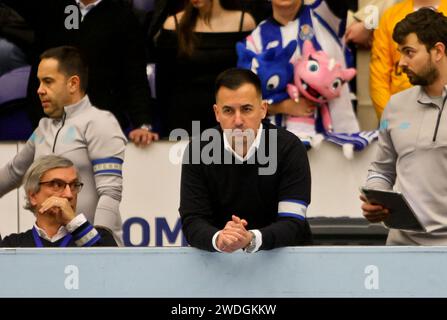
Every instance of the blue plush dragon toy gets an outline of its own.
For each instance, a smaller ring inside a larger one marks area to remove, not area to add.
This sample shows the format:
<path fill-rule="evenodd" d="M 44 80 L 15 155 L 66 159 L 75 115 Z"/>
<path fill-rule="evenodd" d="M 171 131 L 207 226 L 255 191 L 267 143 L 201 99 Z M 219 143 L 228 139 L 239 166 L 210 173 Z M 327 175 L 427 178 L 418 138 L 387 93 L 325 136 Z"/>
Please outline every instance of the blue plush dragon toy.
<path fill-rule="evenodd" d="M 259 54 L 247 49 L 244 44 L 238 43 L 236 47 L 239 58 L 238 63 L 238 68 L 250 69 L 260 77 L 263 98 L 270 103 L 276 103 L 290 98 L 286 90 L 288 84 L 293 82 L 293 76 L 294 68 L 290 61 L 296 49 L 297 45 L 297 41 L 291 41 L 284 49 L 276 47 L 267 50 Z"/>

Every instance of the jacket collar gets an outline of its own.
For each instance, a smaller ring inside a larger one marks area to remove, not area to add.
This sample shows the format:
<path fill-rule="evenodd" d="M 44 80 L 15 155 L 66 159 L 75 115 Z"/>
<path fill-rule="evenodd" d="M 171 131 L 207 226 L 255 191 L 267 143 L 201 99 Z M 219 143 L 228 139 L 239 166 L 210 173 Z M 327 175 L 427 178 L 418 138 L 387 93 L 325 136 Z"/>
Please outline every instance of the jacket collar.
<path fill-rule="evenodd" d="M 91 107 L 91 104 L 87 94 L 80 100 L 74 104 L 68 105 L 64 107 L 64 111 L 66 115 L 66 117 L 71 117 L 77 114 L 81 113 L 86 109 Z"/>
<path fill-rule="evenodd" d="M 423 105 L 428 106 L 434 106 L 433 98 L 429 96 L 423 88 L 422 86 L 419 86 L 419 91 L 417 99 L 417 102 Z M 447 85 L 445 85 L 444 88 L 442 95 L 443 99 L 444 101 L 447 95 Z"/>

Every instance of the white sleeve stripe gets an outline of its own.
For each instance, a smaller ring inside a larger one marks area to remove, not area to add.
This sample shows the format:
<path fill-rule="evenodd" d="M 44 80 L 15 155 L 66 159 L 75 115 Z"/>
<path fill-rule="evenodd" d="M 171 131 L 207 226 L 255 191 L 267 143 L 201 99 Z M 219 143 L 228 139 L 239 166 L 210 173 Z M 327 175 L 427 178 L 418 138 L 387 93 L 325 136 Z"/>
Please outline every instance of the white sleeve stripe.
<path fill-rule="evenodd" d="M 281 201 L 278 203 L 278 213 L 289 213 L 299 215 L 305 217 L 306 217 L 307 206 L 295 202 Z"/>
<path fill-rule="evenodd" d="M 98 233 L 96 229 L 94 227 L 91 231 L 86 234 L 80 239 L 76 241 L 75 242 L 77 246 L 81 247 L 83 246 L 96 236 L 98 235 Z"/>
<path fill-rule="evenodd" d="M 103 163 L 94 165 L 93 168 L 94 173 L 97 173 L 101 171 L 110 170 L 122 171 L 122 164 L 110 162 L 111 163 Z"/>
<path fill-rule="evenodd" d="M 367 181 L 368 181 L 375 178 L 379 178 L 384 180 L 391 184 L 392 184 L 392 181 L 385 176 L 380 174 L 373 174 L 367 177 Z"/>

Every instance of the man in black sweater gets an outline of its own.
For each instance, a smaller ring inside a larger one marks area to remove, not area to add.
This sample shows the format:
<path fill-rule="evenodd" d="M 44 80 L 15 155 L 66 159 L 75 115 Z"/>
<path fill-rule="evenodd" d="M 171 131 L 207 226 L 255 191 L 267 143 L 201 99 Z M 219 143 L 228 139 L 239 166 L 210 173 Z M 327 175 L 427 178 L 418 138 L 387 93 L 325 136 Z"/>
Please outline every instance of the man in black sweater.
<path fill-rule="evenodd" d="M 216 101 L 214 111 L 221 128 L 210 129 L 202 135 L 204 141 L 193 140 L 188 146 L 185 153 L 182 167 L 180 213 L 184 233 L 189 244 L 198 248 L 210 251 L 233 252 L 242 248 L 248 253 L 280 247 L 311 244 L 311 233 L 306 217 L 306 211 L 310 201 L 311 181 L 309 164 L 305 148 L 299 139 L 292 133 L 262 121 L 267 111 L 266 103 L 262 101 L 260 81 L 254 73 L 248 70 L 230 69 L 220 74 L 216 82 Z"/>
<path fill-rule="evenodd" d="M 129 138 L 138 145 L 145 145 L 158 138 L 158 135 L 152 132 L 150 114 L 151 101 L 148 81 L 146 75 L 146 67 L 143 31 L 129 5 L 121 0 L 42 0 L 38 1 L 20 0 L 2 0 L 20 13 L 34 30 L 36 39 L 32 56 L 33 60 L 28 93 L 32 103 L 30 113 L 35 126 L 42 115 L 43 116 L 37 94 L 38 82 L 36 77 L 40 54 L 50 48 L 66 45 L 76 46 L 81 50 L 89 67 L 89 87 L 87 91 L 91 101 L 95 106 L 112 112 L 118 120 L 123 130 L 130 128 Z"/>
<path fill-rule="evenodd" d="M 0 247 L 79 247 L 102 246 L 117 246 L 111 232 L 104 228 L 92 226 L 83 214 L 76 215 L 77 197 L 82 188 L 83 183 L 79 181 L 77 171 L 72 162 L 64 157 L 49 155 L 37 159 L 30 167 L 24 177 L 24 187 L 27 199 L 26 207 L 33 212 L 36 217 L 36 221 L 32 229 L 22 233 L 6 236 L 0 243 Z"/>

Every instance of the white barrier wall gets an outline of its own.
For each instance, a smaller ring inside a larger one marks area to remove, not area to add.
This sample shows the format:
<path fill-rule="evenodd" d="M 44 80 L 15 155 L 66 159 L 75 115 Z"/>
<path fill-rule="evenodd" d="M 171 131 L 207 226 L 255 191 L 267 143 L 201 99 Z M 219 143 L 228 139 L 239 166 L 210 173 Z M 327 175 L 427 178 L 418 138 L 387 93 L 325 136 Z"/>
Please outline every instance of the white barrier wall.
<path fill-rule="evenodd" d="M 124 177 L 123 196 L 120 208 L 124 223 L 123 227 L 125 244 L 129 245 L 154 246 L 177 246 L 185 244 L 181 233 L 178 213 L 181 167 L 180 163 L 181 153 L 187 142 L 176 143 L 165 141 L 160 141 L 144 149 L 136 148 L 132 143 L 127 146 L 123 172 Z M 308 217 L 346 217 L 357 218 L 361 217 L 359 194 L 358 188 L 364 182 L 369 164 L 375 155 L 376 144 L 371 145 L 368 149 L 356 154 L 354 160 L 345 159 L 340 148 L 324 141 L 319 150 L 310 150 L 309 157 L 312 174 L 312 202 L 308 211 Z M 30 212 L 23 209 L 24 192 L 21 188 L 19 194 L 14 191 L 0 199 L 0 231 L 3 236 L 10 233 L 29 229 L 32 225 L 34 218 Z M 12 158 L 17 151 L 17 145 L 12 143 L 1 143 L 0 148 L 0 165 L 3 165 Z M 170 153 L 172 158 L 176 159 L 177 163 L 170 162 Z"/>
<path fill-rule="evenodd" d="M 355 297 L 447 297 L 447 274 L 442 266 L 447 266 L 447 247 L 335 247 L 317 247 L 294 247 L 282 248 L 250 254 L 239 252 L 228 254 L 212 253 L 192 248 L 47 248 L 14 248 L 0 249 L 0 298 L 11 297 L 102 298 L 106 297 L 149 298 L 185 298 L 189 301 L 172 301 L 172 305 L 205 305 L 204 298 L 237 298 L 234 304 L 246 304 L 248 298 Z M 285 304 L 291 309 L 281 317 L 261 317 L 247 319 L 292 319 L 290 313 L 303 310 L 302 306 L 308 304 L 305 300 L 293 301 L 287 300 Z M 246 319 L 248 317 L 216 316 L 179 316 L 170 314 L 162 317 L 158 311 L 156 319 Z M 329 311 L 346 314 L 356 309 L 340 309 L 340 301 L 332 301 Z M 99 310 L 117 310 L 115 300 L 109 306 L 102 303 Z M 363 307 L 368 313 L 377 308 L 377 300 Z M 279 300 L 255 300 L 255 304 L 277 304 Z M 416 310 L 411 300 L 411 307 L 407 301 L 401 310 Z M 397 301 L 387 301 L 387 307 L 393 306 L 395 311 Z M 146 313 L 154 313 L 152 306 L 148 308 L 144 300 Z M 228 300 L 218 299 L 212 303 L 227 304 Z M 157 301 L 156 309 L 162 306 L 163 301 Z M 127 302 L 126 307 L 135 307 L 134 303 Z M 380 310 L 377 318 L 386 313 Z M 59 305 L 63 302 L 65 307 L 68 301 L 58 301 Z M 354 301 L 357 306 L 365 301 Z M 310 306 L 315 313 L 315 306 L 313 302 Z M 440 310 L 445 305 L 435 304 Z M 425 300 L 423 311 L 428 310 Z M 194 303 L 190 298 L 199 298 Z"/>
<path fill-rule="evenodd" d="M 0 198 L 0 233 L 2 236 L 9 233 L 13 232 L 17 232 L 18 228 L 18 192 L 19 191 L 15 190 Z M 16 143 L 0 143 L 0 166 L 5 165 L 17 152 L 17 147 L 18 147 Z M 0 179 L 4 179 L 1 176 Z"/>

